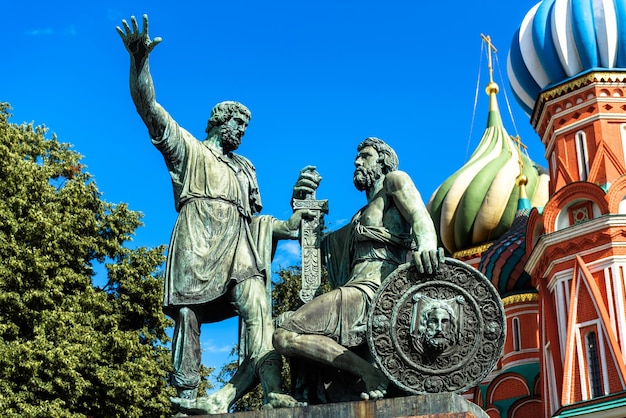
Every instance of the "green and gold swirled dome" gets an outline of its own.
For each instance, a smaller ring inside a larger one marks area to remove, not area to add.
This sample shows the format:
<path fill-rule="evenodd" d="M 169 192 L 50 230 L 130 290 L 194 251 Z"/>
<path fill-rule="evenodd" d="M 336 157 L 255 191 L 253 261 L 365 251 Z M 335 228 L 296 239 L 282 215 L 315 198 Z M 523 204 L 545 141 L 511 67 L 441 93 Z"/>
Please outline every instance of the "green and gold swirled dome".
<path fill-rule="evenodd" d="M 521 152 L 517 143 L 509 135 L 503 125 L 496 98 L 498 87 L 496 83 L 490 82 L 486 90 L 490 98 L 490 104 L 486 129 L 478 146 L 465 165 L 448 178 L 435 192 L 429 201 L 428 208 L 436 227 L 441 245 L 452 255 L 462 250 L 466 250 L 492 242 L 504 234 L 511 226 L 515 217 L 519 195 L 516 179 L 522 166 L 522 173 L 528 178 L 527 193 L 533 207 L 543 207 L 548 197 L 548 176 L 544 170 L 531 161 L 525 153 Z"/>

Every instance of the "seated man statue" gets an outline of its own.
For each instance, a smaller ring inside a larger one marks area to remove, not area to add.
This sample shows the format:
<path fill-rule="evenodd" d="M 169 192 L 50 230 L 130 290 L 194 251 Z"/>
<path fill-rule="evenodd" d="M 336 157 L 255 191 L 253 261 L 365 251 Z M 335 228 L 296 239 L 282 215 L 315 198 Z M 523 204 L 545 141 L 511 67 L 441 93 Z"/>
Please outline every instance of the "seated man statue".
<path fill-rule="evenodd" d="M 357 212 L 349 225 L 323 237 L 322 244 L 329 280 L 334 290 L 319 296 L 285 317 L 274 333 L 273 342 L 275 349 L 288 358 L 295 357 L 315 361 L 352 374 L 362 382 L 361 399 L 379 399 L 385 395 L 389 381 L 382 371 L 350 349 L 365 342 L 367 314 L 371 302 L 383 279 L 407 260 L 407 255 L 415 242 L 412 258 L 419 273 L 434 273 L 443 261 L 443 252 L 437 248 L 437 238 L 433 223 L 411 178 L 404 172 L 398 170 L 398 158 L 393 149 L 380 139 L 371 137 L 360 143 L 355 163 L 354 183 L 358 190 L 366 192 L 367 204 Z M 304 170 L 296 187 L 312 185 Z"/>

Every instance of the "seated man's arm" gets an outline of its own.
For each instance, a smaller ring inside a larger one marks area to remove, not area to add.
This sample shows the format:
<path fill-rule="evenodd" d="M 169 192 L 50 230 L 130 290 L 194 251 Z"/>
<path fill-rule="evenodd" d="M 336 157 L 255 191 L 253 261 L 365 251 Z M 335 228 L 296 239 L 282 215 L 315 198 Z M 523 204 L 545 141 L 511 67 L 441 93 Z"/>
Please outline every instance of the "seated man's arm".
<path fill-rule="evenodd" d="M 437 237 L 433 222 L 424 204 L 420 194 L 410 177 L 405 172 L 399 171 L 394 171 L 387 174 L 385 181 L 385 187 L 393 200 L 404 219 L 411 225 L 413 237 L 416 243 L 418 248 L 413 254 L 413 259 L 419 272 L 431 273 L 436 271 L 440 263 L 443 262 L 443 254 L 437 247 Z"/>

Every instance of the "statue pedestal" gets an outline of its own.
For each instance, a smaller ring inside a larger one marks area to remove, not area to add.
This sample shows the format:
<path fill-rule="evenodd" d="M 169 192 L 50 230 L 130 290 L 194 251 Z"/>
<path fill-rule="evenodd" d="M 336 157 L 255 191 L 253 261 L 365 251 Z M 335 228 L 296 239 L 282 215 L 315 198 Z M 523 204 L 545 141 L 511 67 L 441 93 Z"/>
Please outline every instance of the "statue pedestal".
<path fill-rule="evenodd" d="M 249 412 L 241 412 L 230 414 L 207 415 L 204 417 L 221 418 L 352 418 L 488 418 L 487 414 L 478 406 L 466 400 L 459 395 L 451 393 L 443 393 L 441 394 L 417 395 L 371 401 L 346 402 L 295 408 L 290 408 Z"/>

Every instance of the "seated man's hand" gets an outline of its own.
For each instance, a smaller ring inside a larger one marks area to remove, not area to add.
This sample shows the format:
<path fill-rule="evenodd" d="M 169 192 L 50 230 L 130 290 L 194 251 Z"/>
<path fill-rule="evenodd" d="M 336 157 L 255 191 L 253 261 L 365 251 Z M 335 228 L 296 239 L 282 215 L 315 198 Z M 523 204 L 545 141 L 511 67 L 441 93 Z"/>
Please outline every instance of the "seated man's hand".
<path fill-rule="evenodd" d="M 417 269 L 418 273 L 423 273 L 432 274 L 437 272 L 440 264 L 444 263 L 444 255 L 443 248 L 439 248 L 435 249 L 425 250 L 418 249 L 413 252 L 413 260 Z"/>
<path fill-rule="evenodd" d="M 313 195 L 318 187 L 323 177 L 316 171 L 316 166 L 307 166 L 300 171 L 299 177 L 295 185 L 294 184 L 292 199 L 298 199 L 303 200 Z"/>

